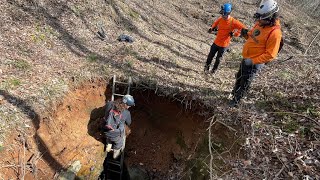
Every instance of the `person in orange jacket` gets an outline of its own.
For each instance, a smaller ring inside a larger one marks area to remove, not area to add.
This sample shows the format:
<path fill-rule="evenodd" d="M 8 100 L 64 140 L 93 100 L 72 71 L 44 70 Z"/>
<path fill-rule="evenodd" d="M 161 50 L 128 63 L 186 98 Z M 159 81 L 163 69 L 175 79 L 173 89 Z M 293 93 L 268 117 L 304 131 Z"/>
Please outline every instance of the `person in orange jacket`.
<path fill-rule="evenodd" d="M 272 0 L 266 0 L 261 3 L 260 6 L 254 16 L 256 23 L 253 28 L 249 31 L 245 29 L 241 30 L 241 35 L 247 39 L 243 47 L 242 55 L 243 57 L 239 70 L 236 76 L 236 80 L 233 91 L 233 98 L 230 103 L 230 107 L 237 107 L 240 100 L 247 92 L 250 86 L 250 85 L 256 74 L 258 72 L 262 69 L 265 64 L 273 60 L 277 56 L 279 49 L 282 37 L 280 22 L 278 18 L 278 14 L 279 8 L 276 1 Z"/>
<path fill-rule="evenodd" d="M 231 38 L 234 36 L 240 36 L 241 29 L 245 28 L 245 27 L 241 22 L 230 16 L 232 9 L 232 5 L 229 3 L 225 3 L 221 8 L 220 14 L 223 15 L 217 19 L 212 25 L 208 32 L 210 33 L 214 31 L 218 31 L 217 32 L 216 38 L 210 49 L 204 69 L 205 72 L 208 72 L 210 68 L 211 63 L 216 53 L 217 53 L 216 59 L 213 67 L 211 71 L 213 74 L 216 71 L 219 65 L 223 55 L 230 43 Z"/>

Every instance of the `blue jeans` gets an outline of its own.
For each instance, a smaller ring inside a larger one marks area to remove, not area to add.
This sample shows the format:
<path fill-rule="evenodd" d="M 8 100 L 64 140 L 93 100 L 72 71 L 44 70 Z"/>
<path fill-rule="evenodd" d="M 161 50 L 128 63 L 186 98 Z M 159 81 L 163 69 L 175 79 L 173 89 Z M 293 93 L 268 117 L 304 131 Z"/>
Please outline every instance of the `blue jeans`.
<path fill-rule="evenodd" d="M 256 64 L 246 65 L 244 60 L 242 60 L 239 70 L 236 75 L 236 80 L 234 88 L 232 92 L 233 94 L 233 100 L 236 100 L 234 101 L 239 102 L 242 97 L 247 93 L 250 87 L 251 82 L 252 82 L 255 76 L 264 66 L 264 64 Z"/>

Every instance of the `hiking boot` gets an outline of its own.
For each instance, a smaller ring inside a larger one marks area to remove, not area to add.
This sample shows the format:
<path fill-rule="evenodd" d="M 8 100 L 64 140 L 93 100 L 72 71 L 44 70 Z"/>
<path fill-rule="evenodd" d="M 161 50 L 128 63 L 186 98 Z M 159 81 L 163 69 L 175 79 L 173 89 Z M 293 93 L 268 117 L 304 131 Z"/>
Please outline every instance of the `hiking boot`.
<path fill-rule="evenodd" d="M 208 72 L 209 70 L 209 65 L 205 65 L 204 68 L 204 72 Z"/>
<path fill-rule="evenodd" d="M 211 74 L 214 74 L 216 71 L 216 69 L 212 69 L 211 72 Z"/>
<path fill-rule="evenodd" d="M 121 149 L 116 149 L 118 150 L 115 149 L 113 153 L 113 158 L 116 159 L 117 159 L 121 152 Z"/>
<path fill-rule="evenodd" d="M 234 108 L 232 107 L 238 108 L 239 104 L 239 101 L 237 101 L 234 99 L 232 99 L 229 103 L 229 107 Z"/>

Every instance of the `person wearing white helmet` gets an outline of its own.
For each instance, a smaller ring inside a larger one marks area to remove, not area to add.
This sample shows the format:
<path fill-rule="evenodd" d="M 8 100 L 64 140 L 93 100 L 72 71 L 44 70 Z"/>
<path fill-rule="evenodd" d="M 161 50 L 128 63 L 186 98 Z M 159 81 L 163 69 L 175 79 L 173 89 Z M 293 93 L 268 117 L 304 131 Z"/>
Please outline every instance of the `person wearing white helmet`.
<path fill-rule="evenodd" d="M 277 55 L 279 51 L 282 38 L 282 34 L 281 29 L 280 22 L 278 18 L 278 14 L 279 8 L 277 2 L 273 0 L 264 0 L 260 5 L 254 16 L 256 23 L 253 28 L 249 31 L 245 29 L 241 30 L 241 34 L 246 40 L 245 44 L 244 44 L 242 53 L 243 59 L 240 65 L 239 71 L 236 75 L 236 81 L 232 92 L 233 94 L 233 98 L 230 103 L 230 107 L 236 107 L 240 101 L 241 98 L 246 94 L 255 75 L 258 72 L 262 69 L 265 64 L 273 60 Z"/>
<path fill-rule="evenodd" d="M 121 151 L 124 149 L 126 136 L 125 127 L 125 125 L 129 126 L 131 123 L 131 114 L 129 110 L 128 110 L 131 106 L 135 106 L 134 98 L 130 95 L 125 95 L 122 99 L 122 101 L 108 101 L 106 105 L 105 115 L 104 119 L 105 121 L 105 125 L 104 125 L 106 140 L 107 148 L 107 152 L 110 152 L 112 147 L 113 149 L 113 158 L 115 159 L 119 156 Z"/>

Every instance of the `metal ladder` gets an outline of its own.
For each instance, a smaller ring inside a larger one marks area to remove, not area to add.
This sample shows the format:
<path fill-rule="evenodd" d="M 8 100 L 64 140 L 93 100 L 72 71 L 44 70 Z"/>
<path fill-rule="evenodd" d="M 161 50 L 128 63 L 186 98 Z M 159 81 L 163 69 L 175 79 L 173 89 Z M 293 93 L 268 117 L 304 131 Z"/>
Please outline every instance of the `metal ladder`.
<path fill-rule="evenodd" d="M 107 156 L 106 173 L 106 180 L 122 180 L 123 174 L 123 168 L 124 154 L 124 150 L 122 150 L 121 154 L 117 159 L 113 159 L 113 153 L 108 153 Z"/>
<path fill-rule="evenodd" d="M 130 88 L 132 84 L 132 78 L 130 77 L 129 76 L 128 81 L 127 83 L 119 81 L 116 81 L 116 75 L 113 76 L 112 92 L 112 96 L 111 100 L 114 101 L 114 96 L 120 96 L 122 97 L 126 95 L 120 94 L 115 93 L 116 83 L 119 84 L 123 84 L 128 86 L 127 89 L 127 94 L 130 94 Z"/>
<path fill-rule="evenodd" d="M 121 152 L 121 154 L 117 159 L 113 159 L 113 153 L 108 153 L 107 155 L 106 174 L 106 179 L 109 180 L 118 180 L 118 179 L 122 180 L 123 172 L 124 151 L 124 147 Z M 119 81 L 116 80 L 116 75 L 114 75 L 113 78 L 112 91 L 112 95 L 111 100 L 114 101 L 114 97 L 117 96 L 118 96 L 122 97 L 126 95 L 116 93 L 115 91 L 116 89 L 116 84 L 120 84 L 127 85 L 127 94 L 130 94 L 130 90 L 132 82 L 132 78 L 130 76 L 127 83 Z"/>

